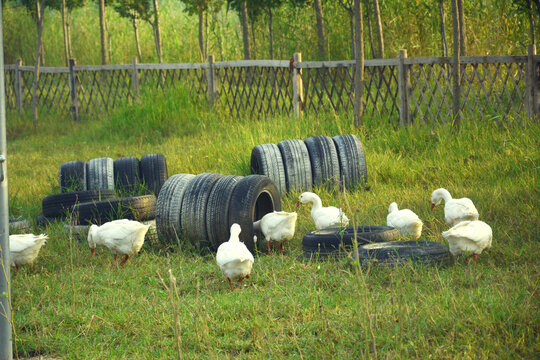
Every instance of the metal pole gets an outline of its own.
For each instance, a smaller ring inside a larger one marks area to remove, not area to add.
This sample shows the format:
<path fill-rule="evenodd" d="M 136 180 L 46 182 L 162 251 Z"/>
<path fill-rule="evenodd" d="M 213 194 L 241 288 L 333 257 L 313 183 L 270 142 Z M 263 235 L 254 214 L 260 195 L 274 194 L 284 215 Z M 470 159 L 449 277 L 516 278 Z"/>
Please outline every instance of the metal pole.
<path fill-rule="evenodd" d="M 9 237 L 8 195 L 7 159 L 6 134 L 5 95 L 4 68 L 2 6 L 0 1 L 0 249 L 1 257 L 0 280 L 0 360 L 11 360 L 13 355 L 12 352 L 12 329 L 11 325 L 12 317 L 11 313 L 10 270 Z"/>

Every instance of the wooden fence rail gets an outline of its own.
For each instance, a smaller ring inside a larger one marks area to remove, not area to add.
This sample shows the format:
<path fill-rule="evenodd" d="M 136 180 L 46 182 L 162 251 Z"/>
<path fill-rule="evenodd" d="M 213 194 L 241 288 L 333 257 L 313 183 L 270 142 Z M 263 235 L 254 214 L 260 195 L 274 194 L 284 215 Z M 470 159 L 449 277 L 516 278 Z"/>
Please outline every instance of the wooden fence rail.
<path fill-rule="evenodd" d="M 291 60 L 260 60 L 215 62 L 211 55 L 207 63 L 159 64 L 138 64 L 134 58 L 132 65 L 78 66 L 73 59 L 68 67 L 41 67 L 37 94 L 39 106 L 62 114 L 70 114 L 76 121 L 80 114 L 95 114 L 107 112 L 122 104 L 139 102 L 141 89 L 166 89 L 181 86 L 189 90 L 191 96 L 206 97 L 211 106 L 222 106 L 235 115 L 251 114 L 257 116 L 280 114 L 293 114 L 349 111 L 354 107 L 354 61 L 302 62 L 300 53 Z M 539 112 L 539 88 L 540 58 L 532 44 L 527 55 L 511 56 L 461 57 L 460 99 L 453 99 L 452 80 L 453 59 L 449 57 L 407 58 L 406 51 L 401 50 L 398 58 L 365 60 L 364 97 L 364 114 L 369 117 L 394 122 L 403 126 L 414 123 L 433 124 L 439 122 L 444 123 L 453 119 L 452 105 L 457 101 L 462 119 L 490 116 L 498 122 L 514 119 L 520 122 L 526 117 L 536 117 Z M 22 111 L 32 104 L 32 84 L 34 77 L 34 67 L 23 66 L 20 60 L 15 65 L 5 65 L 6 107 L 8 111 Z"/>

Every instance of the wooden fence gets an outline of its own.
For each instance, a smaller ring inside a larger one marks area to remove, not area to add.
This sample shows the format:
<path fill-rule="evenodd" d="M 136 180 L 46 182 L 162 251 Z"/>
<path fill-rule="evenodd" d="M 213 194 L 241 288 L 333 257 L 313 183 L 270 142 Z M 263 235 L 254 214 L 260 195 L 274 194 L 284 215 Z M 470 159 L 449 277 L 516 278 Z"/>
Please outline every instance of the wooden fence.
<path fill-rule="evenodd" d="M 302 62 L 300 54 L 295 54 L 294 61 L 275 60 L 214 62 L 211 55 L 207 63 L 161 64 L 137 64 L 135 60 L 130 65 L 78 66 L 72 60 L 69 67 L 41 67 L 37 93 L 39 106 L 63 114 L 71 114 L 76 121 L 80 113 L 93 114 L 104 113 L 122 104 L 139 102 L 141 88 L 167 89 L 182 85 L 189 90 L 192 96 L 207 97 L 211 104 L 223 106 L 236 115 L 251 114 L 256 117 L 277 114 L 319 113 L 328 111 L 345 112 L 354 108 L 354 61 Z M 398 58 L 365 60 L 364 103 L 364 116 L 394 121 L 403 125 L 414 123 L 433 124 L 452 120 L 452 75 L 453 61 L 452 57 L 407 58 L 404 50 Z M 459 100 L 462 120 L 488 116 L 499 122 L 511 119 L 521 122 L 526 117 L 536 117 L 539 111 L 539 82 L 540 56 L 535 54 L 535 46 L 530 46 L 527 55 L 513 56 L 461 57 L 461 96 Z M 32 66 L 24 66 L 19 62 L 14 65 L 5 65 L 6 110 L 21 111 L 32 104 L 32 85 L 34 74 Z"/>

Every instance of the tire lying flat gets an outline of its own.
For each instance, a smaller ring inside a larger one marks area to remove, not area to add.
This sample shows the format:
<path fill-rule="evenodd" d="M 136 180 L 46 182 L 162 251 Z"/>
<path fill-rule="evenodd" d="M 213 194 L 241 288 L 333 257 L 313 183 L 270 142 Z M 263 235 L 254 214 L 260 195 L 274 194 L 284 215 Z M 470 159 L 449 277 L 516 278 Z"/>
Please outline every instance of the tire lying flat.
<path fill-rule="evenodd" d="M 285 193 L 287 188 L 286 183 L 284 166 L 281 153 L 277 145 L 273 144 L 264 144 L 253 147 L 251 155 L 251 174 L 257 174 L 266 176 L 273 180 L 280 194 Z"/>
<path fill-rule="evenodd" d="M 77 204 L 74 208 L 74 213 L 78 220 L 78 224 L 84 225 L 89 224 L 102 224 L 109 221 L 119 219 L 128 219 L 140 221 L 145 221 L 155 219 L 156 204 L 157 200 L 154 195 L 144 195 L 142 196 L 129 197 L 118 199 L 113 199 L 106 201 L 100 201 L 81 203 Z"/>
<path fill-rule="evenodd" d="M 353 247 L 354 233 L 354 226 L 339 228 L 329 228 L 310 232 L 304 235 L 302 242 L 304 256 L 308 258 L 325 257 L 331 256 L 336 257 L 346 255 L 345 251 L 351 251 Z M 356 230 L 357 241 L 358 245 L 391 241 L 399 237 L 399 231 L 393 227 L 385 226 L 358 226 Z"/>
<path fill-rule="evenodd" d="M 386 242 L 363 245 L 358 247 L 360 263 L 363 265 L 372 264 L 387 266 L 396 266 L 410 263 L 414 263 L 436 265 L 447 264 L 451 259 L 450 253 L 447 246 L 441 243 L 430 241 L 398 241 L 394 242 Z"/>
<path fill-rule="evenodd" d="M 238 182 L 232 193 L 229 209 L 229 221 L 227 235 L 227 240 L 230 235 L 230 226 L 234 223 L 238 223 L 241 228 L 240 239 L 248 248 L 252 252 L 255 250 L 253 222 L 259 220 L 266 214 L 275 211 L 281 211 L 281 202 L 278 189 L 273 181 L 268 177 L 260 175 L 251 175 L 243 178 Z M 264 250 L 264 245 L 262 239 L 258 239 L 260 249 Z"/>
<path fill-rule="evenodd" d="M 46 217 L 68 216 L 72 211 L 75 204 L 96 201 L 102 201 L 116 199 L 115 191 L 111 190 L 92 190 L 90 191 L 84 191 L 72 192 L 50 195 L 42 199 L 42 205 L 43 215 Z"/>
<path fill-rule="evenodd" d="M 338 135 L 333 138 L 337 151 L 341 176 L 340 181 L 340 186 L 343 186 L 344 182 L 346 189 L 352 189 L 358 186 L 365 186 L 367 183 L 367 171 L 366 160 L 362 145 L 359 139 L 354 135 Z"/>
<path fill-rule="evenodd" d="M 312 175 L 311 164 L 308 150 L 303 140 L 294 139 L 282 141 L 277 145 L 281 153 L 284 166 L 287 191 L 309 191 L 312 186 Z"/>

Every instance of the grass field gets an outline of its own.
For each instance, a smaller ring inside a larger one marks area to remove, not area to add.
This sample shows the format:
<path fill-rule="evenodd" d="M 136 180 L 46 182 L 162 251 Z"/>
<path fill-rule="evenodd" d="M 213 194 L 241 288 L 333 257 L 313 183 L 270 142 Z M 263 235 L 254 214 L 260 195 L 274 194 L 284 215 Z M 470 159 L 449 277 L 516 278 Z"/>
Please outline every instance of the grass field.
<path fill-rule="evenodd" d="M 70 359 L 169 359 L 173 358 L 326 359 L 340 358 L 491 359 L 537 358 L 540 352 L 539 269 L 539 196 L 540 128 L 537 121 L 521 126 L 496 127 L 489 119 L 467 119 L 458 133 L 445 126 L 402 129 L 368 119 L 360 129 L 352 127 L 352 116 L 331 114 L 317 118 L 277 117 L 265 120 L 230 118 L 223 110 L 209 111 L 180 93 L 170 93 L 165 96 L 145 95 L 144 105 L 121 109 L 101 119 L 85 119 L 76 125 L 67 119 L 41 114 L 39 130 L 33 131 L 30 118 L 8 115 L 9 196 L 11 214 L 34 218 L 40 211 L 42 197 L 58 192 L 58 168 L 63 162 L 104 157 L 138 156 L 160 152 L 166 156 L 170 174 L 213 172 L 247 175 L 252 146 L 317 135 L 357 134 L 366 150 L 370 191 L 356 190 L 343 195 L 327 190 L 319 190 L 323 203 L 343 207 L 356 224 L 385 225 L 388 205 L 395 200 L 400 207 L 413 209 L 425 222 L 422 239 L 446 243 L 440 232 L 446 230 L 442 206 L 430 211 L 430 194 L 435 188 L 446 187 L 454 197 L 468 196 L 474 201 L 482 219 L 493 228 L 493 248 L 480 256 L 476 265 L 461 257 L 448 267 L 406 266 L 399 268 L 359 268 L 346 260 L 309 262 L 302 259 L 302 235 L 314 228 L 307 207 L 300 207 L 296 233 L 283 256 L 256 254 L 252 276 L 236 291 L 231 293 L 212 256 L 193 253 L 163 253 L 147 245 L 120 270 L 112 265 L 112 255 L 101 248 L 93 258 L 85 242 L 65 234 L 59 225 L 42 230 L 51 236 L 34 265 L 20 269 L 12 281 L 15 350 L 19 357 L 46 355 Z M 299 193 L 292 193 L 282 197 L 283 210 L 292 211 Z M 170 289 L 169 270 L 176 279 L 176 293 Z"/>

